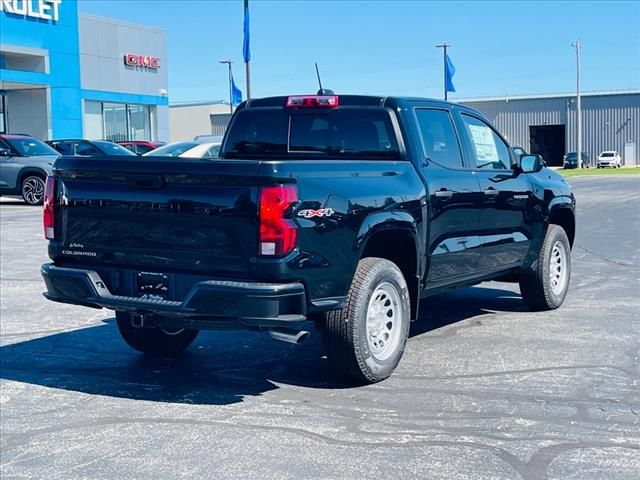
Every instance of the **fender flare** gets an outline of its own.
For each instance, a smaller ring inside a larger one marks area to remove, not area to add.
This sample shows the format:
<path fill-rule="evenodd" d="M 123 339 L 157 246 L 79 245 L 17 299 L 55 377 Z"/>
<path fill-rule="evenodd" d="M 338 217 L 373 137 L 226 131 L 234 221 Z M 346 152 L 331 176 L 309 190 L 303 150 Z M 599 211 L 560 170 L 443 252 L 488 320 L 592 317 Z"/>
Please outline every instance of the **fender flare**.
<path fill-rule="evenodd" d="M 24 179 L 27 175 L 34 174 L 46 180 L 48 175 L 46 171 L 40 168 L 36 167 L 31 167 L 23 167 L 18 173 L 16 180 L 16 189 L 21 193 L 22 185 Z"/>
<path fill-rule="evenodd" d="M 414 244 L 416 258 L 415 259 L 415 274 L 409 278 L 405 278 L 412 298 L 411 307 L 412 319 L 417 319 L 419 307 L 421 280 L 423 276 L 425 267 L 425 260 L 424 249 L 419 240 L 418 229 L 418 222 L 412 215 L 405 211 L 385 211 L 381 212 L 375 212 L 367 216 L 362 223 L 357 233 L 354 251 L 358 253 L 354 257 L 356 260 L 352 268 L 352 277 L 357 266 L 357 262 L 361 259 L 364 252 L 370 239 L 379 233 L 387 231 L 401 231 L 407 233 Z"/>
<path fill-rule="evenodd" d="M 361 254 L 366 246 L 367 242 L 373 235 L 382 231 L 393 230 L 403 230 L 408 231 L 417 247 L 417 234 L 416 236 L 417 220 L 407 212 L 389 211 L 387 212 L 375 212 L 367 216 L 361 224 L 356 236 L 355 248 Z"/>

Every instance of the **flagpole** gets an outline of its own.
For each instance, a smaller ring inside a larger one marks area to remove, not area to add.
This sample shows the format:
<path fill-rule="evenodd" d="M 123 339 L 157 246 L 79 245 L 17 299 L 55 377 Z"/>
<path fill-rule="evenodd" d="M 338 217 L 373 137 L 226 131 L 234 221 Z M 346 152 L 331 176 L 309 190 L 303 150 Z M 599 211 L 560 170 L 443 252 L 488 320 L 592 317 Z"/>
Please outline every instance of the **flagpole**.
<path fill-rule="evenodd" d="M 250 62 L 246 62 L 245 64 L 246 82 L 247 95 L 247 99 L 248 101 L 251 97 L 251 91 L 250 70 Z"/>
<path fill-rule="evenodd" d="M 446 63 L 447 55 L 447 49 L 450 45 L 445 42 L 445 43 L 437 45 L 436 44 L 436 48 L 442 48 L 443 50 L 443 60 L 444 82 L 444 100 L 446 101 L 448 100 L 447 83 L 447 67 Z"/>
<path fill-rule="evenodd" d="M 228 65 L 229 81 L 229 97 L 230 113 L 233 113 L 233 97 L 232 76 L 232 69 L 231 65 L 233 61 L 229 59 L 225 60 L 219 61 L 219 63 Z"/>
<path fill-rule="evenodd" d="M 244 18 L 243 31 L 244 35 L 243 42 L 243 58 L 245 65 L 246 82 L 247 100 L 251 99 L 251 89 L 250 66 L 250 38 L 249 5 L 249 0 L 244 0 Z"/>

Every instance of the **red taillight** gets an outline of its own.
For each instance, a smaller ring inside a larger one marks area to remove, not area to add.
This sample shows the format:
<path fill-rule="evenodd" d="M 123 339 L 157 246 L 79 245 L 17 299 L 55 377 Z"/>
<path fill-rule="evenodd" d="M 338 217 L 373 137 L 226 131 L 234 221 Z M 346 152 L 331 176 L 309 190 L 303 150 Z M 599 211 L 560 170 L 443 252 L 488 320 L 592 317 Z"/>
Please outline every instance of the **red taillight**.
<path fill-rule="evenodd" d="M 54 206 L 55 202 L 56 182 L 55 178 L 48 176 L 46 182 L 43 205 L 43 221 L 45 237 L 47 239 L 55 239 L 55 210 Z"/>
<path fill-rule="evenodd" d="M 285 256 L 295 248 L 297 236 L 297 228 L 294 222 L 286 217 L 289 208 L 298 201 L 297 189 L 294 185 L 264 186 L 260 191 L 259 217 L 260 221 L 260 235 L 259 254 L 264 256 L 279 257 Z"/>
<path fill-rule="evenodd" d="M 294 96 L 288 97 L 287 103 L 287 107 L 292 108 L 316 108 L 320 107 L 331 108 L 337 107 L 339 103 L 337 95 L 324 95 L 320 96 L 316 96 Z"/>

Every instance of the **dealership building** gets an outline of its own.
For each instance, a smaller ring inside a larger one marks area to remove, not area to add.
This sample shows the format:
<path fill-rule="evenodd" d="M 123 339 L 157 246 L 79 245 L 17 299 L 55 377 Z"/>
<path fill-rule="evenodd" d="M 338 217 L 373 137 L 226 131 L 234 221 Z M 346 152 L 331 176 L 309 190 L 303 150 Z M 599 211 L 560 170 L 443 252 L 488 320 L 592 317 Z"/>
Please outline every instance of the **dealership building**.
<path fill-rule="evenodd" d="M 576 98 L 575 94 L 565 94 L 551 95 L 535 95 L 470 99 L 462 99 L 457 101 L 480 111 L 490 120 L 507 139 L 512 146 L 520 146 L 532 153 L 541 154 L 550 166 L 561 166 L 564 153 L 576 151 L 577 131 Z M 615 150 L 619 152 L 626 166 L 640 166 L 640 90 L 622 90 L 603 92 L 587 92 L 582 94 L 581 99 L 583 139 L 582 151 L 588 153 L 592 159 L 604 150 Z"/>
<path fill-rule="evenodd" d="M 0 0 L 0 133 L 26 133 L 42 139 L 74 138 L 105 139 L 114 141 L 131 140 L 169 140 L 169 123 L 166 50 L 166 32 L 161 29 L 78 13 L 77 1 L 73 0 Z"/>

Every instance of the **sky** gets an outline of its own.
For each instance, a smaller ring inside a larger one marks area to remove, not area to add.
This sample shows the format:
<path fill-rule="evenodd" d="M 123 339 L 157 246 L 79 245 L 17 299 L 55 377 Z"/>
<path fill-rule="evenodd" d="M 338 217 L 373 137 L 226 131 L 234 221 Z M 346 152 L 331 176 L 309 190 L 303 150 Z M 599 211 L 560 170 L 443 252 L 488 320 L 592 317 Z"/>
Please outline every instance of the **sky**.
<path fill-rule="evenodd" d="M 317 88 L 314 62 L 318 62 L 324 87 L 333 89 L 337 93 L 416 96 L 443 98 L 443 52 L 434 45 L 444 42 L 450 43 L 449 55 L 456 69 L 453 81 L 457 92 L 449 94 L 449 99 L 573 92 L 576 88 L 576 53 L 570 43 L 581 40 L 581 89 L 587 91 L 640 88 L 640 1 L 470 1 L 284 1 L 250 0 L 252 97 L 316 92 Z M 167 31 L 168 57 L 164 62 L 168 69 L 170 102 L 226 100 L 229 94 L 227 67 L 217 62 L 228 58 L 233 59 L 235 84 L 246 94 L 242 54 L 243 32 L 243 0 L 216 1 L 206 0 L 78 0 L 79 11 L 163 28 Z"/>

